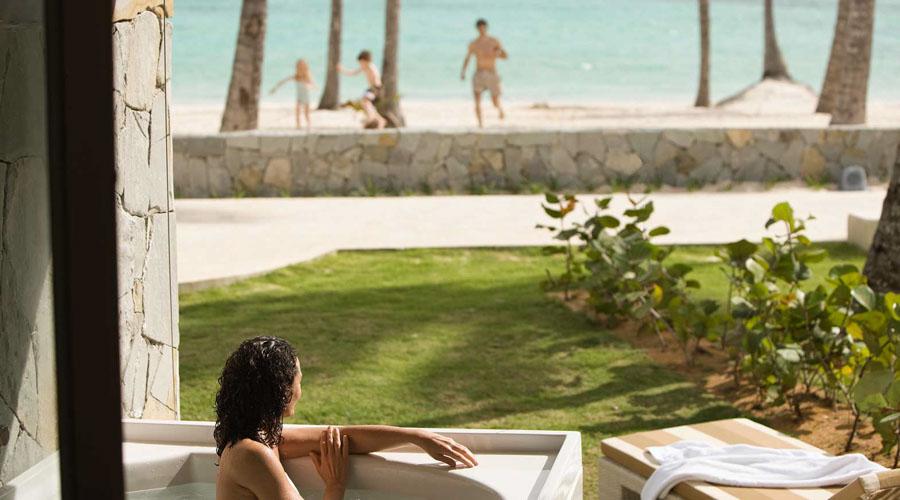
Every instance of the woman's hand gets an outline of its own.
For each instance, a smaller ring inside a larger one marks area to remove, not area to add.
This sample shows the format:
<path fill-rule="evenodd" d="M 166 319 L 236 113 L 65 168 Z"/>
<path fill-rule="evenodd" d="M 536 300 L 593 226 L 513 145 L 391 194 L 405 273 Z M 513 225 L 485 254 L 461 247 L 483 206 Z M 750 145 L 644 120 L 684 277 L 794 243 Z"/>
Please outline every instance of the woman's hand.
<path fill-rule="evenodd" d="M 330 426 L 320 435 L 320 452 L 311 452 L 310 456 L 318 473 L 326 485 L 325 499 L 334 498 L 342 498 L 346 485 L 347 465 L 349 461 L 349 436 L 341 436 L 338 428 Z"/>
<path fill-rule="evenodd" d="M 479 464 L 469 449 L 450 438 L 428 431 L 421 431 L 417 442 L 415 443 L 433 458 L 447 464 L 451 467 L 456 467 L 458 461 L 463 467 L 470 468 Z"/>

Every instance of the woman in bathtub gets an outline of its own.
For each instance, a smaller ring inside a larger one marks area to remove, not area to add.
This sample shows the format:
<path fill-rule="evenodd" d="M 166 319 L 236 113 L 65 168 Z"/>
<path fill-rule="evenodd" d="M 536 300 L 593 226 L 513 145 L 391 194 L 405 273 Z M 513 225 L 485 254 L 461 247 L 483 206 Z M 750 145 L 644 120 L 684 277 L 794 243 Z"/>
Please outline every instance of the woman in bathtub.
<path fill-rule="evenodd" d="M 283 419 L 292 415 L 301 396 L 301 368 L 295 351 L 287 341 L 276 337 L 257 337 L 243 342 L 228 358 L 219 381 L 220 387 L 216 397 L 217 419 L 214 434 L 220 461 L 216 487 L 218 500 L 243 499 L 279 500 L 302 499 L 282 466 L 282 460 L 309 455 L 326 486 L 324 500 L 343 498 L 349 454 L 364 454 L 412 443 L 434 458 L 450 466 L 474 467 L 478 463 L 468 449 L 451 439 L 428 431 L 376 425 L 329 427 L 325 429 L 283 429 Z"/>

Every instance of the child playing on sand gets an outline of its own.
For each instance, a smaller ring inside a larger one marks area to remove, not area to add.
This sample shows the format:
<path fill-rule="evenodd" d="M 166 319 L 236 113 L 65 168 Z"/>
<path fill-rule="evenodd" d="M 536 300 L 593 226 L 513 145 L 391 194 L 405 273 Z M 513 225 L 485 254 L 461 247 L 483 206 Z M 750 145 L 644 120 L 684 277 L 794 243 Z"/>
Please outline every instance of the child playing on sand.
<path fill-rule="evenodd" d="M 359 68 L 352 70 L 345 69 L 340 63 L 337 66 L 338 71 L 347 76 L 354 76 L 361 73 L 365 75 L 369 86 L 361 98 L 361 105 L 366 115 L 364 126 L 366 128 L 384 128 L 387 122 L 378 112 L 375 103 L 381 94 L 382 86 L 381 76 L 377 68 L 372 62 L 371 53 L 367 50 L 362 50 L 357 57 Z"/>
<path fill-rule="evenodd" d="M 287 82 L 293 80 L 296 84 L 296 97 L 295 118 L 296 128 L 301 128 L 301 111 L 305 117 L 306 121 L 307 130 L 311 129 L 310 110 L 310 102 L 309 91 L 316 86 L 311 75 L 308 63 L 303 59 L 299 59 L 296 63 L 294 74 L 284 78 L 275 85 L 270 92 L 271 95 L 282 85 Z"/>

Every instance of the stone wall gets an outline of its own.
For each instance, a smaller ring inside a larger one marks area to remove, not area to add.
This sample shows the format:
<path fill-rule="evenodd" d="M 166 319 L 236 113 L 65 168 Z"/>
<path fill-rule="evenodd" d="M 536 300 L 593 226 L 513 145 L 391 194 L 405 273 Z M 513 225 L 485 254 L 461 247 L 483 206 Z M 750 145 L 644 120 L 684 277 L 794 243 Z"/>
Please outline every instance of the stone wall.
<path fill-rule="evenodd" d="M 18 2 L 14 0 L 0 0 L 0 487 L 58 448 L 52 292 L 51 250 L 47 148 L 43 18 L 40 2 Z"/>
<path fill-rule="evenodd" d="M 178 197 L 203 197 L 374 194 L 379 193 L 520 191 L 546 187 L 587 191 L 636 183 L 690 187 L 748 181 L 767 182 L 801 179 L 816 183 L 836 181 L 843 166 L 857 164 L 865 167 L 871 179 L 884 180 L 896 159 L 900 129 L 726 129 L 520 131 L 451 132 L 415 131 L 368 131 L 309 135 L 301 133 L 247 132 L 174 137 L 175 190 Z"/>
<path fill-rule="evenodd" d="M 114 59 L 114 98 L 116 125 L 117 215 L 119 274 L 120 347 L 123 393 L 123 416 L 138 418 L 177 418 L 179 414 L 178 355 L 178 301 L 175 262 L 175 215 L 173 209 L 172 158 L 168 100 L 171 62 L 171 22 L 172 5 L 161 0 L 117 0 L 112 31 Z"/>
<path fill-rule="evenodd" d="M 42 2 L 0 0 L 0 487 L 58 449 L 53 317 L 49 188 L 47 149 L 45 55 Z M 112 31 L 116 69 L 114 91 L 116 118 L 117 189 L 123 414 L 134 417 L 178 418 L 177 345 L 177 281 L 174 268 L 174 227 L 171 137 L 169 132 L 168 93 L 171 46 L 170 4 L 160 0 L 117 0 Z"/>

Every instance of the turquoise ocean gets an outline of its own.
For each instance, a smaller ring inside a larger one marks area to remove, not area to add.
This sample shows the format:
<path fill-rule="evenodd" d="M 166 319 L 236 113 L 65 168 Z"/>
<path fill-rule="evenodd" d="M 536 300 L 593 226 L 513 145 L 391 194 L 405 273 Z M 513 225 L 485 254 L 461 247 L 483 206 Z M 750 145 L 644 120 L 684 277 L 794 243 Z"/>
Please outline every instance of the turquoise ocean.
<path fill-rule="evenodd" d="M 443 100 L 469 99 L 471 84 L 460 82 L 459 73 L 468 42 L 475 36 L 474 21 L 481 16 L 489 20 L 491 33 L 502 41 L 511 57 L 499 64 L 507 99 L 540 102 L 652 102 L 692 101 L 697 85 L 699 42 L 696 0 L 404 0 L 401 13 L 400 90 L 404 98 Z M 222 104 L 227 90 L 241 4 L 240 0 L 176 0 L 174 17 L 173 88 L 175 104 Z M 270 0 L 263 80 L 264 101 L 290 101 L 294 92 L 288 85 L 271 97 L 267 92 L 276 81 L 292 72 L 295 59 L 307 58 L 320 87 L 324 82 L 330 0 Z M 763 0 L 711 0 L 711 87 L 714 100 L 729 96 L 760 78 L 762 64 Z M 837 0 L 775 0 L 776 27 L 782 51 L 794 78 L 819 90 L 827 63 L 836 13 Z M 900 101 L 900 0 L 877 0 L 870 96 L 871 100 Z M 343 64 L 353 66 L 358 50 L 370 48 L 380 66 L 384 24 L 384 0 L 344 0 Z M 342 98 L 356 97 L 364 88 L 362 78 L 341 78 Z"/>

